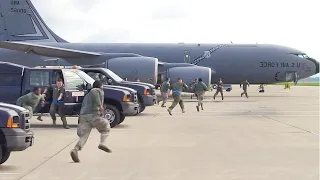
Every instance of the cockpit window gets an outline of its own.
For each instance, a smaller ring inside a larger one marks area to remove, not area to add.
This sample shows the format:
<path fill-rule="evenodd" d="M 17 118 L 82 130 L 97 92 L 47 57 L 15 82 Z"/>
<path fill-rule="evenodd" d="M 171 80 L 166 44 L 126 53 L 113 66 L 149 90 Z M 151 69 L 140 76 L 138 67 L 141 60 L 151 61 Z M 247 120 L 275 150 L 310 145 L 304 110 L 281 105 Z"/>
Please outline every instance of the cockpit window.
<path fill-rule="evenodd" d="M 310 57 L 308 56 L 304 53 L 300 53 L 302 54 L 293 54 L 301 58 L 302 58 L 306 59 Z"/>
<path fill-rule="evenodd" d="M 305 58 L 310 58 L 305 54 L 303 54 L 304 59 Z"/>

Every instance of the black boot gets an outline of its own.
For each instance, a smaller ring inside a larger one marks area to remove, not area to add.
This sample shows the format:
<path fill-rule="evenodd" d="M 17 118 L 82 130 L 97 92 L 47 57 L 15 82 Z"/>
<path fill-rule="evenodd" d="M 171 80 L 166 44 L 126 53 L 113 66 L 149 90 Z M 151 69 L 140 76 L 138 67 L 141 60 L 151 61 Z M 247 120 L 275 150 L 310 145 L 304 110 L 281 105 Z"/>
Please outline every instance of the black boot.
<path fill-rule="evenodd" d="M 104 145 L 100 145 L 97 147 L 101 150 L 106 151 L 104 152 L 111 153 L 112 152 L 109 148 Z"/>
<path fill-rule="evenodd" d="M 63 123 L 63 127 L 66 129 L 70 129 L 70 128 L 67 123 L 66 118 L 67 117 L 61 117 L 61 119 Z"/>
<path fill-rule="evenodd" d="M 73 149 L 70 153 L 70 155 L 73 161 L 77 163 L 81 161 L 79 159 L 78 156 L 78 151 L 75 149 Z"/>

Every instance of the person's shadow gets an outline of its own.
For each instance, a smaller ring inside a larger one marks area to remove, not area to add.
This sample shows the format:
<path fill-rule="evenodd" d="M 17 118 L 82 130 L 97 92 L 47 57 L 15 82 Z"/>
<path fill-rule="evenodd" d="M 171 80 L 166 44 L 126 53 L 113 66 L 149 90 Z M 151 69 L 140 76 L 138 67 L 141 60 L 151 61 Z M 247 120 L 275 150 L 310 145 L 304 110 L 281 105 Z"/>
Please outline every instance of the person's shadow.
<path fill-rule="evenodd" d="M 40 128 L 47 129 L 59 129 L 63 128 L 63 125 L 61 124 L 54 125 L 52 124 L 32 124 L 32 122 L 30 128 L 33 129 L 33 128 L 37 128 L 42 129 Z M 69 124 L 67 125 L 71 128 L 77 128 L 77 124 Z"/>

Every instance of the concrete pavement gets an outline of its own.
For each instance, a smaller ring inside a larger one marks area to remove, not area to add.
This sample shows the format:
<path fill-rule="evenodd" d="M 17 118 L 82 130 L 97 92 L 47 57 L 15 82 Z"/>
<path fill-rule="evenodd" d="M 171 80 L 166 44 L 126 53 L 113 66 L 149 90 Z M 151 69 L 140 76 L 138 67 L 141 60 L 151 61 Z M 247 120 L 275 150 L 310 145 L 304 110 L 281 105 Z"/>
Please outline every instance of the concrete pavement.
<path fill-rule="evenodd" d="M 67 130 L 57 127 L 52 126 L 49 118 L 45 118 L 45 122 L 38 122 L 34 117 L 32 127 L 35 134 L 35 145 L 23 152 L 14 152 L 6 163 L 0 167 L 0 180 L 13 180 L 17 179 L 28 180 L 49 180 L 53 179 L 66 180 L 80 179 L 89 180 L 180 180 L 243 180 L 319 180 L 319 87 L 298 87 L 292 86 L 290 90 L 284 90 L 282 86 L 266 86 L 264 94 L 256 92 L 257 86 L 250 86 L 248 91 L 250 98 L 240 97 L 241 89 L 234 85 L 232 92 L 225 92 L 224 102 L 219 95 L 214 102 L 212 98 L 214 92 L 207 93 L 204 106 L 205 110 L 197 113 L 195 99 L 185 98 L 186 113 L 182 114 L 178 105 L 173 111 L 173 116 L 168 115 L 166 109 L 158 106 L 147 107 L 146 111 L 136 117 L 127 117 L 123 123 L 112 130 L 108 141 L 113 153 L 109 154 L 98 149 L 99 135 L 97 131 L 93 130 L 89 139 L 83 150 L 79 152 L 81 163 L 72 163 L 69 153 L 77 141 L 76 130 L 77 118 L 69 118 L 68 121 L 72 128 Z M 172 103 L 168 101 L 167 106 Z"/>

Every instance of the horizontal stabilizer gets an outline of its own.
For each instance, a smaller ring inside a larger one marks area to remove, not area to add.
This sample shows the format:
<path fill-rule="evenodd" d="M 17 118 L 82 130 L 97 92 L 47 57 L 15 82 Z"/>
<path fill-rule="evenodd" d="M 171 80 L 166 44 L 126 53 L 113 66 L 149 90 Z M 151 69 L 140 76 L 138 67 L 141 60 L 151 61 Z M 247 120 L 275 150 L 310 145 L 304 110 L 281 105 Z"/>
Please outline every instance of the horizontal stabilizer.
<path fill-rule="evenodd" d="M 101 56 L 102 54 L 94 52 L 82 51 L 70 49 L 55 47 L 43 45 L 21 42 L 14 42 L 2 41 L 4 42 L 0 42 L 0 48 L 2 48 L 24 52 L 28 54 L 31 53 L 43 56 L 51 57 L 64 58 L 73 58 L 90 57 L 94 57 Z"/>

